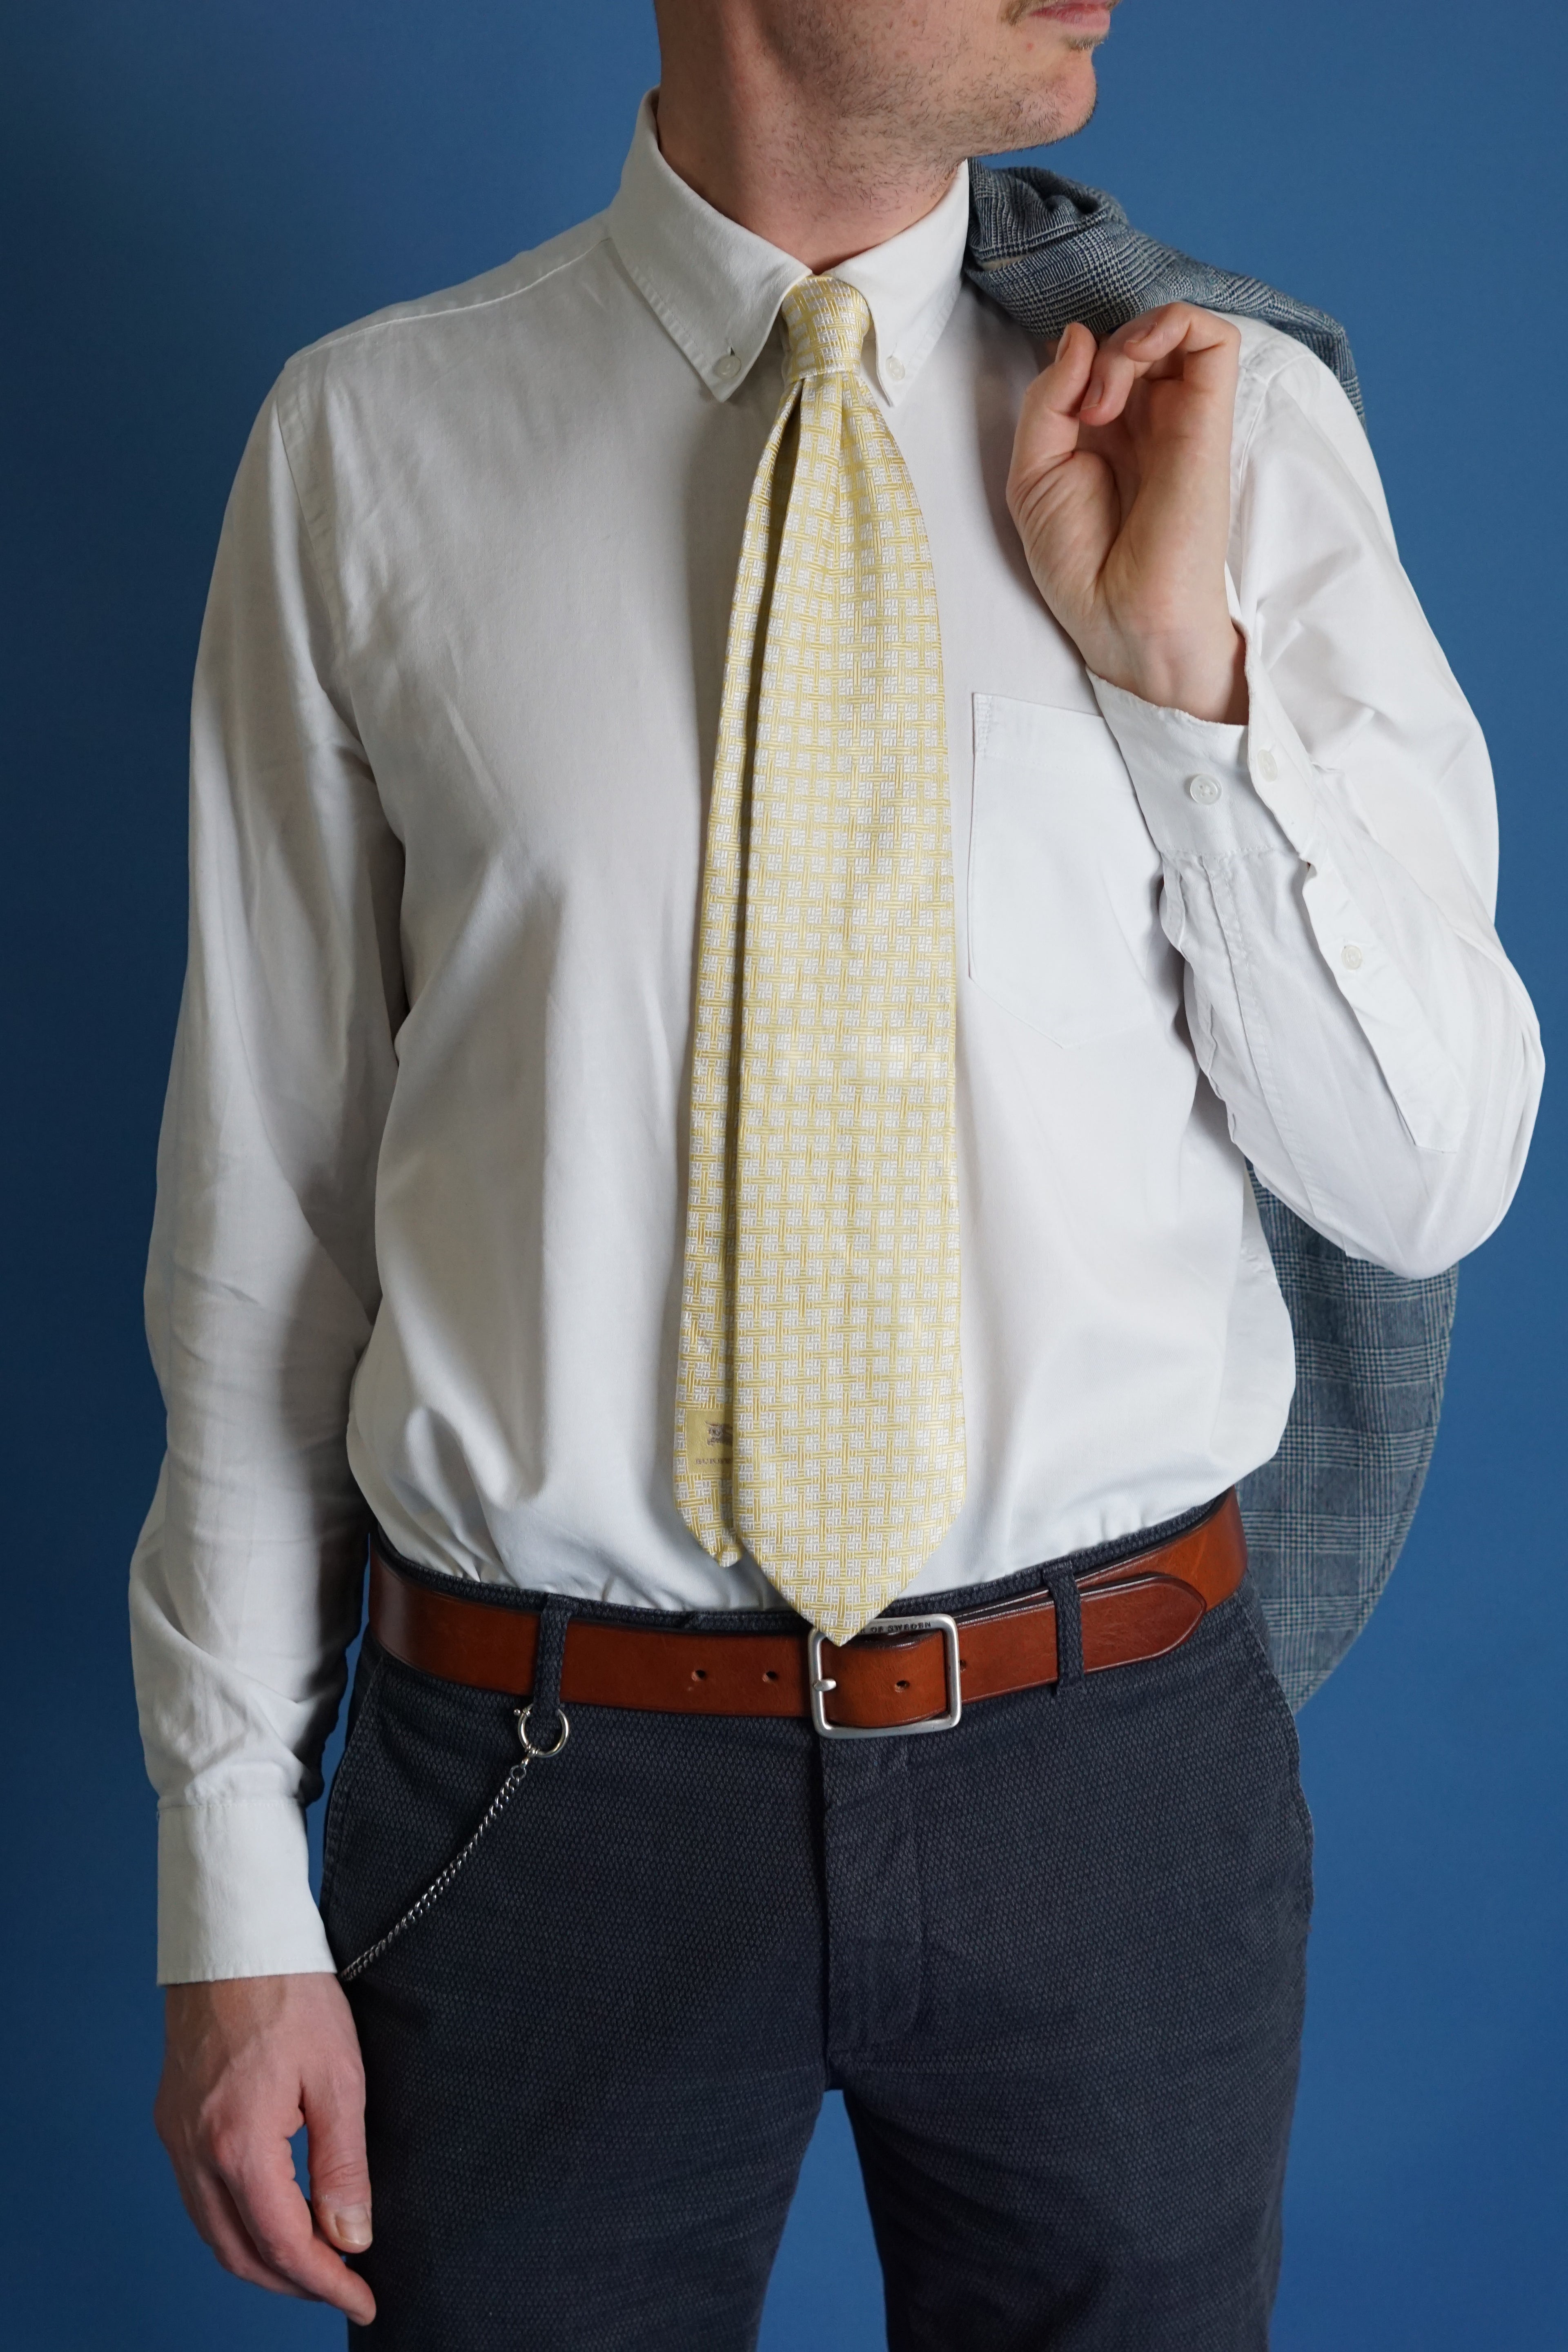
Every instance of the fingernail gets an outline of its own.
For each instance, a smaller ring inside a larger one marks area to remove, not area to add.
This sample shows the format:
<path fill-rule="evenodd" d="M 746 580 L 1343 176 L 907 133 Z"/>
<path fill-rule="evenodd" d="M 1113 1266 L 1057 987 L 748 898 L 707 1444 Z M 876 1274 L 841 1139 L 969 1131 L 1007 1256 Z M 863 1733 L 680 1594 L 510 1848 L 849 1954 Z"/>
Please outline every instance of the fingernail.
<path fill-rule="evenodd" d="M 335 2210 L 331 2217 L 333 2235 L 342 2246 L 356 2252 L 369 2246 L 372 2241 L 371 2215 L 369 2207 L 361 2205 Z"/>
<path fill-rule="evenodd" d="M 1103 384 L 1099 376 L 1091 377 L 1083 405 L 1098 404 L 1103 395 Z"/>

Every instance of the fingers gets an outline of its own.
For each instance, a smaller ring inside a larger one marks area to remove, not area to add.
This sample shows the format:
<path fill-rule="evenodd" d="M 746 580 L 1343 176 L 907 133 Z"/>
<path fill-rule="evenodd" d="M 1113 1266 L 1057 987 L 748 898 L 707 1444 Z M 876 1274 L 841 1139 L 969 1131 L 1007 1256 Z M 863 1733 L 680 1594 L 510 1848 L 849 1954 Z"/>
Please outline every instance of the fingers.
<path fill-rule="evenodd" d="M 308 2300 L 307 2291 L 265 2263 L 249 2237 L 231 2194 L 216 2176 L 205 2174 L 189 2184 L 181 2180 L 182 2195 L 193 2222 L 223 2267 L 236 2276 L 273 2292 Z"/>
<path fill-rule="evenodd" d="M 294 2179 L 285 2141 L 214 2149 L 214 2170 L 232 2203 L 238 2226 L 265 2273 L 256 2282 L 326 2302 L 363 2325 L 374 2315 L 374 2300 L 367 2284 L 345 2266 L 339 2254 L 313 2229 L 310 2211 Z"/>
<path fill-rule="evenodd" d="M 1098 346 L 1078 413 L 1084 425 L 1104 426 L 1122 415 L 1134 385 L 1145 377 L 1179 376 L 1184 385 L 1201 394 L 1233 400 L 1241 338 L 1233 322 L 1188 304 L 1173 303 L 1138 317 Z"/>

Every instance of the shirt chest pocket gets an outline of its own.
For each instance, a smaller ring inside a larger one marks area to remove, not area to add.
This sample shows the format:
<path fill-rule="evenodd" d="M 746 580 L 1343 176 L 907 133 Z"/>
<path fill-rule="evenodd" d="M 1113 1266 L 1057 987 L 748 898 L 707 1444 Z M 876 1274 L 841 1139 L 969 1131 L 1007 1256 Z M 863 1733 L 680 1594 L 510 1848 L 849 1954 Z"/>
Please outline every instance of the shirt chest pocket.
<path fill-rule="evenodd" d="M 974 768 L 967 883 L 968 976 L 1010 1013 L 1067 1047 L 1085 1045 L 1163 1017 L 1171 983 L 1171 953 L 1158 923 L 1160 862 L 1114 737 L 1100 716 L 976 694 L 974 700 Z"/>

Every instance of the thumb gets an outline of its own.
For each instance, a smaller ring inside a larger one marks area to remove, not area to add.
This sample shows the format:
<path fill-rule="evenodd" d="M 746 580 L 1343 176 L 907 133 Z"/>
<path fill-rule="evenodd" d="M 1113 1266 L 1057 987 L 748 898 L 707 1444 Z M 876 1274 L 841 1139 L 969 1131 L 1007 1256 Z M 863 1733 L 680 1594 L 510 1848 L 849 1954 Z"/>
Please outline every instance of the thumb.
<path fill-rule="evenodd" d="M 1028 388 L 1021 406 L 1016 437 L 1010 488 L 1016 489 L 1072 455 L 1079 447 L 1080 409 L 1099 349 L 1094 335 L 1083 325 L 1072 322 L 1063 330 L 1053 356 Z"/>
<path fill-rule="evenodd" d="M 307 2128 L 311 2204 L 317 2227 L 324 2238 L 342 2253 L 364 2252 L 372 2241 L 372 2203 L 365 2140 L 363 2078 L 358 2070 L 343 2067 L 304 2087 L 301 2103 Z"/>

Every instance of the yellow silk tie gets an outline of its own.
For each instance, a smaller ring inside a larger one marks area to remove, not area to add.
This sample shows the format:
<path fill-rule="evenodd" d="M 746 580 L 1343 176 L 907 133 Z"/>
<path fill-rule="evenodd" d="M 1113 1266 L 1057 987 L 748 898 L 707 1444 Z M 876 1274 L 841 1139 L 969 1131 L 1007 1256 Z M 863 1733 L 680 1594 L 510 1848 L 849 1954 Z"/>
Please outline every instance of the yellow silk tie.
<path fill-rule="evenodd" d="M 690 1108 L 690 1164 L 675 1440 L 676 1494 L 687 1523 L 716 1560 L 733 1562 L 743 1544 L 791 1603 L 836 1641 L 847 1640 L 910 1584 L 959 1509 L 965 1475 L 959 1337 L 960 1256 L 954 1123 L 954 952 L 946 719 L 934 583 L 923 522 L 904 460 L 860 373 L 869 306 L 848 284 L 821 277 L 796 284 L 782 305 L 789 339 L 784 395 L 752 490 L 731 615 L 703 879 Z M 775 469 L 796 408 L 799 434 L 784 513 L 775 514 Z"/>

